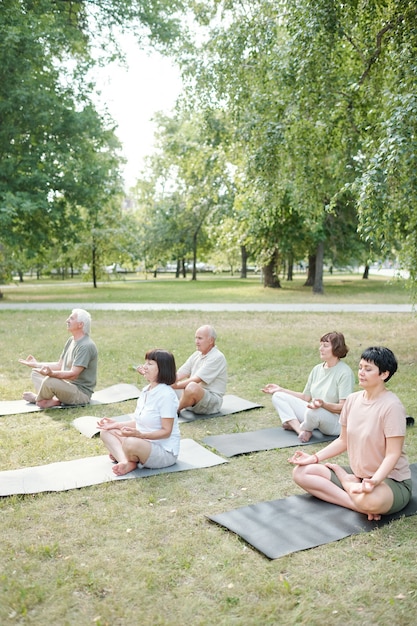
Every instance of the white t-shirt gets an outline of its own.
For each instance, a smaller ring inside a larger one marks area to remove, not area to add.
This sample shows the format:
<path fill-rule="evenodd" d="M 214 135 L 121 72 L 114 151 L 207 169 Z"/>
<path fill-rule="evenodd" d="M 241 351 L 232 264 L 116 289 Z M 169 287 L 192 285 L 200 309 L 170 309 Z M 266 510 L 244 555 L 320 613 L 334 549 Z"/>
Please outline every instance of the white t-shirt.
<path fill-rule="evenodd" d="M 137 430 L 143 433 L 158 431 L 162 425 L 161 418 L 170 418 L 174 419 L 172 431 L 170 437 L 157 440 L 148 440 L 152 443 L 160 445 L 166 450 L 173 453 L 175 455 L 179 455 L 180 441 L 180 433 L 177 413 L 179 401 L 177 395 L 171 386 L 160 383 L 151 389 L 148 385 L 143 389 L 138 399 L 134 416 Z"/>

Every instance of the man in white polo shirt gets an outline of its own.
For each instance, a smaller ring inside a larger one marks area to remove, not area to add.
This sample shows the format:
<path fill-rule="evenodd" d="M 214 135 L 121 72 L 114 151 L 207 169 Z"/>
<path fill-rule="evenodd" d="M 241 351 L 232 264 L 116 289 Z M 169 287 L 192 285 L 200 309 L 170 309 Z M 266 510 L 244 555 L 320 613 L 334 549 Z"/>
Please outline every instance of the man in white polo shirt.
<path fill-rule="evenodd" d="M 215 329 L 210 325 L 205 325 L 196 330 L 195 337 L 196 350 L 178 370 L 176 383 L 174 383 L 173 388 L 180 391 L 180 399 L 178 412 L 185 408 L 197 414 L 212 414 L 220 411 L 227 384 L 227 363 L 224 355 L 215 344 L 217 335 Z"/>

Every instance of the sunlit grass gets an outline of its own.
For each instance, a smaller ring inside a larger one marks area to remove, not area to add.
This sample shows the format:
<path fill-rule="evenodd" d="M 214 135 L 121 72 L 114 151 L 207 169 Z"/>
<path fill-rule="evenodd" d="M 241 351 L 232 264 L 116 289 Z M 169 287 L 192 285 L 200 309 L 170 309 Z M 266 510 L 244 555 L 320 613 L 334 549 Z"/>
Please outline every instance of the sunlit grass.
<path fill-rule="evenodd" d="M 345 626 L 368 624 L 408 626 L 414 625 L 417 578 L 415 570 L 416 515 L 381 529 L 270 561 L 233 534 L 207 521 L 207 516 L 263 501 L 302 493 L 292 481 L 287 449 L 238 456 L 217 467 L 105 484 L 65 492 L 0 498 L 2 537 L 0 549 L 0 624 L 130 626 L 137 623 L 165 625 L 190 624 L 198 626 L 261 625 Z M 233 313 L 93 311 L 92 335 L 99 348 L 99 389 L 116 382 L 144 383 L 131 366 L 143 359 L 145 350 L 153 345 L 172 349 L 179 365 L 194 347 L 194 329 L 204 321 L 214 324 L 219 334 L 218 344 L 227 356 L 229 367 L 229 392 L 263 404 L 261 409 L 210 420 L 202 420 L 180 425 L 182 437 L 201 442 L 206 435 L 256 430 L 279 424 L 269 396 L 262 395 L 261 386 L 271 380 L 301 390 L 312 366 L 318 362 L 318 340 L 322 332 L 334 329 L 344 331 L 350 350 L 346 360 L 356 372 L 360 352 L 371 343 L 391 346 L 399 360 L 399 370 L 388 386 L 400 396 L 409 414 L 417 416 L 417 350 L 415 341 L 417 320 L 413 314 L 293 313 Z M 99 439 L 83 437 L 71 424 L 80 415 L 113 416 L 134 411 L 135 400 L 119 404 L 0 417 L 1 471 L 106 453 Z M 31 352 L 44 359 L 58 355 L 66 338 L 65 311 L 2 311 L 0 306 L 0 344 L 2 348 L 0 398 L 15 399 L 30 385 L 28 370 L 16 361 Z M 407 430 L 407 452 L 411 461 L 417 463 L 417 430 Z"/>
<path fill-rule="evenodd" d="M 362 279 L 361 274 L 334 273 L 324 276 L 324 295 L 313 294 L 311 287 L 303 286 L 307 277 L 303 274 L 296 274 L 293 281 L 281 280 L 282 287 L 278 289 L 264 288 L 259 274 L 245 279 L 223 275 L 200 274 L 196 281 L 180 278 L 176 279 L 173 275 L 163 274 L 154 279 L 129 274 L 126 279 L 101 281 L 95 289 L 90 282 L 83 282 L 78 278 L 71 280 L 31 280 L 2 287 L 4 302 L 95 302 L 100 303 L 123 302 L 160 303 L 164 302 L 179 303 L 205 302 L 252 303 L 309 303 L 313 302 L 354 303 L 381 303 L 400 304 L 409 302 L 410 294 L 405 280 L 378 275 L 373 275 L 367 280 Z"/>

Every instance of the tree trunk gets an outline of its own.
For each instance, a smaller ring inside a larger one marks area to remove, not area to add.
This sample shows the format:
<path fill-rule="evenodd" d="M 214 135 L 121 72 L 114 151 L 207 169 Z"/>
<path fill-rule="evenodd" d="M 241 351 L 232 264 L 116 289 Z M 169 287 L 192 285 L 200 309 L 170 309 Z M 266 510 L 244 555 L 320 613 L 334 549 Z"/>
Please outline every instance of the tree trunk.
<path fill-rule="evenodd" d="M 241 267 L 240 278 L 247 278 L 247 264 L 248 254 L 245 245 L 241 245 L 240 249 L 241 255 Z"/>
<path fill-rule="evenodd" d="M 93 245 L 92 250 L 92 267 L 93 287 L 97 289 L 97 276 L 96 257 L 96 250 L 95 245 Z"/>
<path fill-rule="evenodd" d="M 192 280 L 197 280 L 197 271 L 196 267 L 197 259 L 197 231 L 193 236 L 193 261 L 192 276 Z"/>
<path fill-rule="evenodd" d="M 362 279 L 368 279 L 369 277 L 369 272 L 370 268 L 368 264 L 366 264 L 364 270 L 362 277 Z"/>
<path fill-rule="evenodd" d="M 288 264 L 287 271 L 287 279 L 288 281 L 292 281 L 293 279 L 293 268 L 294 262 L 293 255 L 291 252 L 288 256 L 288 261 L 287 259 Z"/>
<path fill-rule="evenodd" d="M 323 281 L 323 272 L 324 250 L 324 241 L 320 241 L 317 247 L 316 256 L 316 267 L 314 283 L 313 288 L 313 293 L 318 294 L 324 294 Z"/>
<path fill-rule="evenodd" d="M 275 250 L 268 264 L 263 267 L 263 277 L 264 287 L 277 288 L 281 288 L 280 280 L 277 274 L 277 267 L 279 255 L 277 250 Z"/>
<path fill-rule="evenodd" d="M 304 286 L 313 286 L 315 281 L 316 265 L 316 254 L 312 255 L 309 255 L 308 259 L 308 263 L 307 278 L 304 284 Z"/>

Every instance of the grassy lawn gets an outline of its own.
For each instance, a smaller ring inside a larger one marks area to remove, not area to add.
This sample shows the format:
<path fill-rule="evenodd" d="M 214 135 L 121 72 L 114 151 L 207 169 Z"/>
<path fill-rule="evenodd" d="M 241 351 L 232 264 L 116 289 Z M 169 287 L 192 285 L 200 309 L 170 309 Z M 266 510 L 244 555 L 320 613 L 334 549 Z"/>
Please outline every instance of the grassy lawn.
<path fill-rule="evenodd" d="M 159 275 L 156 279 L 127 274 L 126 279 L 118 280 L 113 279 L 101 282 L 95 290 L 90 282 L 80 282 L 79 278 L 71 280 L 27 280 L 23 283 L 15 283 L 1 288 L 4 302 L 76 302 L 80 303 L 97 302 L 155 302 L 190 303 L 194 302 L 299 303 L 323 301 L 337 303 L 384 303 L 401 304 L 409 302 L 410 295 L 405 281 L 380 275 L 372 275 L 368 280 L 363 280 L 360 274 L 335 273 L 324 277 L 324 295 L 313 294 L 311 287 L 304 287 L 305 275 L 296 274 L 293 281 L 281 280 L 282 288 L 278 289 L 263 288 L 259 275 L 242 280 L 236 277 L 201 274 L 195 282 L 189 279 L 178 279 L 168 274 Z"/>
<path fill-rule="evenodd" d="M 104 484 L 66 492 L 2 498 L 0 502 L 2 529 L 0 581 L 0 624 L 130 626 L 136 624 L 170 626 L 184 624 L 216 626 L 300 625 L 311 626 L 382 625 L 414 626 L 417 593 L 416 550 L 417 516 L 399 520 L 384 528 L 271 561 L 228 532 L 209 522 L 205 517 L 252 503 L 302 493 L 292 480 L 287 448 L 236 457 L 218 467 Z M 335 329 L 344 332 L 350 349 L 347 360 L 356 373 L 360 352 L 369 345 L 383 344 L 393 349 L 399 361 L 399 370 L 388 386 L 400 396 L 409 414 L 417 418 L 417 372 L 416 319 L 413 314 L 335 313 L 231 313 L 94 311 L 92 333 L 100 352 L 99 389 L 117 382 L 144 384 L 131 367 L 142 360 L 145 350 L 155 346 L 173 350 L 179 366 L 193 349 L 195 327 L 212 322 L 218 330 L 218 346 L 225 352 L 229 365 L 228 392 L 264 404 L 262 409 L 210 420 L 181 424 L 181 436 L 200 442 L 206 435 L 254 430 L 280 424 L 269 398 L 259 391 L 266 381 L 301 390 L 312 366 L 318 362 L 318 339 L 324 332 Z M 106 453 L 99 439 L 82 437 L 70 423 L 79 415 L 113 416 L 134 411 L 135 400 L 121 404 L 0 417 L 1 471 Z M 159 278 L 142 282 L 126 281 L 93 290 L 89 286 L 50 284 L 5 289 L 5 302 L 22 301 L 16 296 L 24 291 L 23 300 L 83 302 L 96 301 L 105 294 L 109 301 L 120 301 L 144 289 L 137 301 L 173 301 L 177 297 L 207 301 L 254 301 L 258 298 L 301 297 L 302 286 L 273 291 L 261 289 L 256 280 L 212 279 L 191 283 Z M 0 329 L 2 356 L 0 399 L 17 399 L 30 385 L 28 370 L 16 361 L 30 353 L 44 360 L 57 357 L 67 336 L 64 311 L 2 311 L 0 302 Z M 333 277 L 326 289 L 325 299 L 346 298 L 346 302 L 409 302 L 402 284 L 378 279 L 366 281 Z M 417 429 L 408 428 L 406 444 L 410 462 L 417 462 Z"/>

